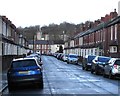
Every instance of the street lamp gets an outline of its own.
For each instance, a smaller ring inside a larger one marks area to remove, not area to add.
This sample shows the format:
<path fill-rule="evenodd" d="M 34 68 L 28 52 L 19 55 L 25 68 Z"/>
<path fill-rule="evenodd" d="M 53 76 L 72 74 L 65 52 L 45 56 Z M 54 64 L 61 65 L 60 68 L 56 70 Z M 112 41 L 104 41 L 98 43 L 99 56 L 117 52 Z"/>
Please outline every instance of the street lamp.
<path fill-rule="evenodd" d="M 64 42 L 64 37 L 65 31 L 63 31 L 63 40 Z"/>

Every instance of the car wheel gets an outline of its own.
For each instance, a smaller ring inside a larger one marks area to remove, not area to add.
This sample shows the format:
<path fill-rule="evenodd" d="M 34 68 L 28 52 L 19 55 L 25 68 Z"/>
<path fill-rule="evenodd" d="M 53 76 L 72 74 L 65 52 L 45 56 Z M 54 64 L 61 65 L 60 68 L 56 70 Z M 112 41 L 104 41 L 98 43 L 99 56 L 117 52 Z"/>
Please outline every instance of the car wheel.
<path fill-rule="evenodd" d="M 84 70 L 85 69 L 82 65 L 82 69 Z"/>
<path fill-rule="evenodd" d="M 106 76 L 105 71 L 103 71 L 103 77 L 107 77 L 107 74 Z"/>
<path fill-rule="evenodd" d="M 14 89 L 14 87 L 8 84 L 8 89 L 10 92 L 14 90 L 13 87 Z"/>
<path fill-rule="evenodd" d="M 39 88 L 43 89 L 44 88 L 43 79 L 43 77 L 41 81 L 41 82 L 37 84 Z"/>
<path fill-rule="evenodd" d="M 93 70 L 92 68 L 91 71 L 92 75 L 94 71 Z"/>
<path fill-rule="evenodd" d="M 68 60 L 67 63 L 68 64 L 69 64 Z"/>
<path fill-rule="evenodd" d="M 86 66 L 85 70 L 88 71 L 88 67 Z"/>
<path fill-rule="evenodd" d="M 109 74 L 109 79 L 114 79 L 114 75 L 112 75 L 111 71 Z"/>
<path fill-rule="evenodd" d="M 95 68 L 95 74 L 98 75 L 98 72 Z"/>

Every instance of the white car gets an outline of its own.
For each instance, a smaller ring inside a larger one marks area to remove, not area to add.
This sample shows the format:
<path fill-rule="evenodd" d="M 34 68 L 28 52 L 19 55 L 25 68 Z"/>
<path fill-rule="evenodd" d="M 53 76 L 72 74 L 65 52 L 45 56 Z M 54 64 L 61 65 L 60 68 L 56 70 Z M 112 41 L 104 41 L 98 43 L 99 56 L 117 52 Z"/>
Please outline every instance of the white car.
<path fill-rule="evenodd" d="M 107 64 L 105 65 L 104 70 L 103 76 L 106 77 L 108 75 L 110 79 L 114 79 L 114 77 L 120 77 L 120 58 L 111 58 Z"/>
<path fill-rule="evenodd" d="M 69 54 L 67 60 L 68 65 L 70 63 L 78 64 L 78 55 L 76 54 Z"/>
<path fill-rule="evenodd" d="M 63 55 L 62 60 L 66 62 L 68 57 L 68 55 L 64 54 Z"/>

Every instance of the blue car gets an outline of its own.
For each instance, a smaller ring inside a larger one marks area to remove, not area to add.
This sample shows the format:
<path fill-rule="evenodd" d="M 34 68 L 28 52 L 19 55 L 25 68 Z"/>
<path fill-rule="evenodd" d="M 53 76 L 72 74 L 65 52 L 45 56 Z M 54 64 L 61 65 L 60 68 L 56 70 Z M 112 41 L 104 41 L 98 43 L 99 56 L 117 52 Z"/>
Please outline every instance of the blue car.
<path fill-rule="evenodd" d="M 11 63 L 10 67 L 7 73 L 8 87 L 9 91 L 12 91 L 14 88 L 24 85 L 36 84 L 41 88 L 43 88 L 43 82 L 42 67 L 39 63 L 40 63 L 39 60 L 38 60 L 35 58 L 21 58 L 17 59 L 14 59 Z"/>
<path fill-rule="evenodd" d="M 105 66 L 111 58 L 110 57 L 102 56 L 96 56 L 92 61 L 91 69 L 91 73 L 95 72 L 96 76 L 98 74 L 103 74 L 104 68 Z"/>

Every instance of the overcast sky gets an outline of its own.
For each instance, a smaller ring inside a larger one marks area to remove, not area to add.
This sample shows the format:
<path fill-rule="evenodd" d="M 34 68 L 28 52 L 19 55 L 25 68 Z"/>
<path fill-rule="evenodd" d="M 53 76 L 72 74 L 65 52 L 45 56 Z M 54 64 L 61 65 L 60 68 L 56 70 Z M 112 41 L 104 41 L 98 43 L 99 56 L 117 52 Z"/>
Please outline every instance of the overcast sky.
<path fill-rule="evenodd" d="M 71 23 L 79 24 L 80 23 L 89 20 L 93 21 L 99 19 L 107 14 L 108 14 L 115 9 L 116 9 L 118 13 L 118 1 L 120 1 L 120 0 L 0 0 L 0 15 L 4 15 L 8 17 L 8 19 L 12 21 L 12 23 L 16 25 L 18 27 L 20 26 L 25 27 L 37 25 L 43 26 L 44 25 L 48 25 L 52 23 L 59 24 L 65 21 Z"/>

